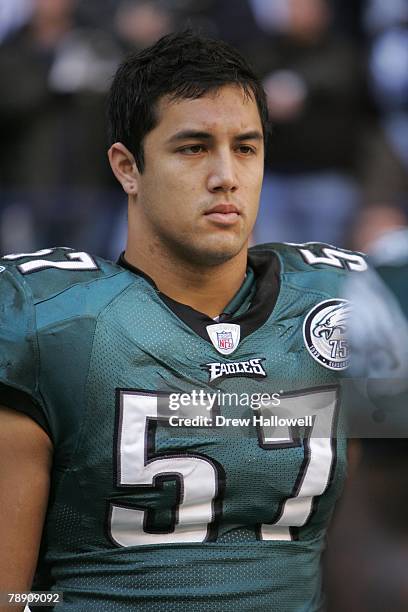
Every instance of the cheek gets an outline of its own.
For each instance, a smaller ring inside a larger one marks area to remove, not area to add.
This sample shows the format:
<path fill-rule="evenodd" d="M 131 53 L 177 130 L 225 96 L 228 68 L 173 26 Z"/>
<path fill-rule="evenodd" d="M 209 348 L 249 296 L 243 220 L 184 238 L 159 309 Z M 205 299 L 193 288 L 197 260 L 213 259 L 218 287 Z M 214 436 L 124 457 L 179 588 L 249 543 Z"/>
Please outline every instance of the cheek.
<path fill-rule="evenodd" d="M 164 231 L 168 231 L 172 232 L 177 227 L 181 231 L 188 231 L 196 209 L 195 203 L 198 201 L 198 192 L 193 182 L 185 180 L 185 176 L 175 173 L 161 172 L 159 177 L 153 178 L 146 184 L 143 193 L 143 202 L 146 216 L 150 218 L 153 223 Z"/>
<path fill-rule="evenodd" d="M 159 169 L 155 170 L 151 168 L 147 174 L 143 175 L 140 192 L 143 203 L 146 210 L 146 214 L 153 213 L 158 210 L 163 209 L 163 212 L 167 211 L 169 207 L 166 205 L 172 197 L 174 189 L 174 176 L 168 172 Z"/>
<path fill-rule="evenodd" d="M 149 188 L 152 193 L 159 193 L 167 198 L 179 199 L 184 195 L 188 197 L 189 193 L 194 193 L 196 190 L 197 183 L 194 179 L 194 171 L 190 168 L 186 168 L 181 164 L 174 163 L 163 165 L 149 176 Z"/>
<path fill-rule="evenodd" d="M 263 178 L 263 172 L 258 172 L 248 179 L 248 188 L 247 192 L 248 196 L 251 200 L 251 202 L 259 200 L 260 193 L 262 188 Z"/>
<path fill-rule="evenodd" d="M 172 204 L 173 213 L 179 218 L 185 215 L 189 217 L 193 214 L 197 207 L 200 197 L 201 191 L 199 181 L 195 179 L 194 171 L 190 168 L 181 167 L 183 168 L 174 168 L 172 172 L 166 171 L 164 176 L 160 177 L 160 188 L 164 198 Z"/>

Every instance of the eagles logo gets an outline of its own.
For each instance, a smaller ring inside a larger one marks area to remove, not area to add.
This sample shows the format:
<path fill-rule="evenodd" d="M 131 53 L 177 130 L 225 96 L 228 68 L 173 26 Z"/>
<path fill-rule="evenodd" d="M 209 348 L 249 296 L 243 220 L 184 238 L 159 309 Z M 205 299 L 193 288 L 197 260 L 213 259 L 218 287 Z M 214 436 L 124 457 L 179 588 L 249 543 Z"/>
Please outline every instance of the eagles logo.
<path fill-rule="evenodd" d="M 350 305 L 346 300 L 338 299 L 333 299 L 321 302 L 314 307 L 308 314 L 305 319 L 303 327 L 303 332 L 305 344 L 309 352 L 314 359 L 326 368 L 333 370 L 343 370 L 347 368 L 349 364 L 349 350 L 346 337 L 347 323 L 350 312 Z"/>
<path fill-rule="evenodd" d="M 313 335 L 318 338 L 324 336 L 327 341 L 334 335 L 342 335 L 346 333 L 347 325 L 347 320 L 350 314 L 350 305 L 342 303 L 330 308 L 328 312 L 324 314 L 320 321 L 318 321 L 312 331 Z"/>

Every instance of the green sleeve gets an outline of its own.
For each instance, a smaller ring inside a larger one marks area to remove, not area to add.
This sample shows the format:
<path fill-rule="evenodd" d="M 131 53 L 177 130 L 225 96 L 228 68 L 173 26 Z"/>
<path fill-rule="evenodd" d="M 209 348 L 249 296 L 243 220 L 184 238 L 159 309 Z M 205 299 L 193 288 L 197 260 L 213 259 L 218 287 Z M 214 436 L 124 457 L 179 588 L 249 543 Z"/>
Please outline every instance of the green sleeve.
<path fill-rule="evenodd" d="M 3 269 L 0 273 L 0 404 L 4 406 L 27 414 L 49 433 L 47 418 L 38 388 L 38 354 L 34 304 L 30 292 L 22 280 L 18 279 L 14 269 L 2 265 Z"/>

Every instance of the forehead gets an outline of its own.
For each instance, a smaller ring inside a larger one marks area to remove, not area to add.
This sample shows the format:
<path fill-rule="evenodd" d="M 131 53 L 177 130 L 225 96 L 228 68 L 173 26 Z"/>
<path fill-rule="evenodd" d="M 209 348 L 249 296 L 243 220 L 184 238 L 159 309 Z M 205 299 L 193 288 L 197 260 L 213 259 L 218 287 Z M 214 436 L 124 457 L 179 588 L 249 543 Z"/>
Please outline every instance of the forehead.
<path fill-rule="evenodd" d="M 227 85 L 211 91 L 198 98 L 192 99 L 173 99 L 167 96 L 159 100 L 157 107 L 157 117 L 158 121 L 153 131 L 157 130 L 163 133 L 174 133 L 180 130 L 203 130 L 214 133 L 236 134 L 245 131 L 257 130 L 262 132 L 262 124 L 257 104 L 251 92 L 247 94 L 239 85 Z"/>

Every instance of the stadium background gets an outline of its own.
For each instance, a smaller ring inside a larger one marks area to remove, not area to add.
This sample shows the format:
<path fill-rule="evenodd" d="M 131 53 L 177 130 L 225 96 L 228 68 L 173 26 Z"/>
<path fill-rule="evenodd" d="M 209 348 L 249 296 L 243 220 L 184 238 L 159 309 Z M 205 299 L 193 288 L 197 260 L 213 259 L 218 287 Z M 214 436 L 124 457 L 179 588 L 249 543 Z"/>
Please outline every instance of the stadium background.
<path fill-rule="evenodd" d="M 106 159 L 105 95 L 116 66 L 128 51 L 145 47 L 167 32 L 189 26 L 231 42 L 246 55 L 263 79 L 268 93 L 271 118 L 274 125 L 271 160 L 266 170 L 260 217 L 253 236 L 253 242 L 318 240 L 364 250 L 382 230 L 405 223 L 407 206 L 408 122 L 408 0 L 151 0 L 0 0 L 0 138 L 0 251 L 5 252 L 33 251 L 45 246 L 64 245 L 87 250 L 114 259 L 124 246 L 127 201 L 112 176 Z"/>

